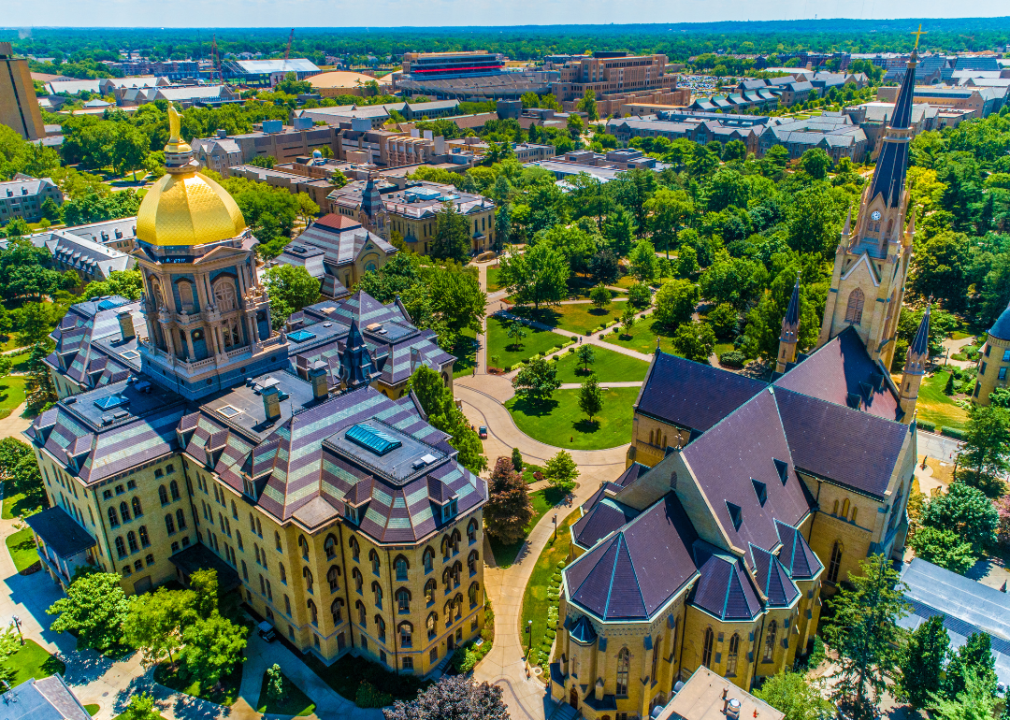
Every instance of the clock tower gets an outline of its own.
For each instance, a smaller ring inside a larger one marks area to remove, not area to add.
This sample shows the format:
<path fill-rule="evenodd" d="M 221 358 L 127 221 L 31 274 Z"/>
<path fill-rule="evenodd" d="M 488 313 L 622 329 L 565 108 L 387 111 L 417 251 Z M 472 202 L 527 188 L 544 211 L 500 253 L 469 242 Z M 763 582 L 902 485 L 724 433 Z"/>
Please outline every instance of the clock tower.
<path fill-rule="evenodd" d="M 854 328 L 864 343 L 871 358 L 889 371 L 895 350 L 895 339 L 911 252 L 915 221 L 914 214 L 905 226 L 909 195 L 905 185 L 910 143 L 912 139 L 911 116 L 917 54 L 913 51 L 889 124 L 886 128 L 872 181 L 863 193 L 854 228 L 851 208 L 845 223 L 835 257 L 834 269 L 818 344 L 822 345 L 849 327 Z"/>

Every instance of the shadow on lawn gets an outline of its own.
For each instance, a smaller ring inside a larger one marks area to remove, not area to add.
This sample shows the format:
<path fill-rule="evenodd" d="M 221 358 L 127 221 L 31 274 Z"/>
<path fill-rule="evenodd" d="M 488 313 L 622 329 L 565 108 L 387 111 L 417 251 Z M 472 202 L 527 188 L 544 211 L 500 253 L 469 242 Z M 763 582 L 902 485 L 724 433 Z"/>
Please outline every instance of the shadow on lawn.
<path fill-rule="evenodd" d="M 528 416 L 539 417 L 549 415 L 559 406 L 559 402 L 553 399 L 547 400 L 538 400 L 525 396 L 518 396 L 513 405 L 513 410 L 520 412 Z"/>
<path fill-rule="evenodd" d="M 573 423 L 573 428 L 580 433 L 590 435 L 596 433 L 600 428 L 600 424 L 598 420 L 591 421 L 584 418 Z"/>

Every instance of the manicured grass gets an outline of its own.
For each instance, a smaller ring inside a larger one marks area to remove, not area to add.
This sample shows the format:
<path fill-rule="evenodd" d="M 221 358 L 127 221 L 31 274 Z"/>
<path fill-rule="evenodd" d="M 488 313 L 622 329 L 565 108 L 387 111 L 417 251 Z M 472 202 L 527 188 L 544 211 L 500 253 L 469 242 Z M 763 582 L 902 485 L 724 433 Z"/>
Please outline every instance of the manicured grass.
<path fill-rule="evenodd" d="M 497 566 L 503 568 L 509 567 L 515 560 L 525 541 L 525 538 L 548 511 L 562 502 L 566 494 L 554 488 L 548 487 L 529 494 L 534 513 L 525 530 L 523 539 L 510 545 L 502 545 L 488 538 Z"/>
<path fill-rule="evenodd" d="M 31 488 L 32 492 L 28 494 L 13 490 L 14 484 L 12 480 L 4 483 L 4 493 L 2 509 L 2 519 L 12 519 L 18 517 L 26 517 L 42 510 L 43 506 L 44 490 L 40 483 L 36 487 Z"/>
<path fill-rule="evenodd" d="M 949 372 L 940 371 L 924 379 L 920 387 L 916 410 L 919 419 L 935 423 L 938 432 L 941 427 L 963 429 L 967 423 L 967 411 L 955 404 L 954 399 L 943 392 L 949 376 Z"/>
<path fill-rule="evenodd" d="M 629 336 L 624 334 L 623 330 L 619 333 L 609 333 L 605 335 L 604 340 L 645 354 L 651 354 L 655 352 L 657 336 L 661 339 L 660 347 L 665 352 L 669 353 L 673 352 L 671 339 L 666 330 L 661 328 L 650 317 L 636 322 Z"/>
<path fill-rule="evenodd" d="M 537 472 L 543 473 L 543 468 L 535 464 L 526 462 L 524 461 L 522 474 L 524 482 L 528 484 L 531 484 L 538 481 L 534 474 Z"/>
<path fill-rule="evenodd" d="M 9 376 L 4 378 L 0 379 L 0 419 L 6 418 L 19 406 L 25 401 L 25 390 L 26 378 L 23 376 Z"/>
<path fill-rule="evenodd" d="M 619 320 L 626 306 L 626 302 L 612 302 L 607 308 L 598 308 L 589 303 L 565 305 L 560 305 L 535 311 L 531 308 L 514 308 L 513 314 L 530 319 L 571 332 L 585 335 L 606 323 L 615 320 Z"/>
<path fill-rule="evenodd" d="M 31 528 L 26 528 L 8 536 L 5 540 L 6 544 L 16 568 L 20 573 L 39 561 L 33 534 Z"/>
<path fill-rule="evenodd" d="M 599 347 L 594 347 L 595 362 L 589 366 L 590 372 L 596 374 L 598 381 L 603 382 L 616 382 L 639 381 L 644 380 L 648 367 L 648 363 L 615 351 L 609 350 Z M 582 383 L 589 374 L 584 372 L 575 352 L 565 354 L 558 360 L 556 365 L 559 380 L 563 383 Z"/>
<path fill-rule="evenodd" d="M 298 716 L 307 716 L 314 712 L 316 705 L 312 700 L 286 677 L 282 675 L 285 692 L 284 698 L 280 700 L 275 700 L 268 694 L 268 677 L 265 673 L 261 685 L 261 690 L 257 705 L 257 712 Z"/>
<path fill-rule="evenodd" d="M 314 655 L 310 653 L 302 656 L 303 661 L 325 682 L 339 694 L 350 701 L 354 702 L 360 686 L 365 682 L 377 691 L 388 695 L 390 704 L 396 700 L 410 701 L 416 698 L 418 691 L 426 688 L 431 684 L 411 675 L 399 675 L 372 661 L 345 655 L 328 667 Z"/>
<path fill-rule="evenodd" d="M 487 292 L 494 292 L 503 288 L 499 284 L 499 273 L 500 269 L 497 265 L 493 267 L 488 267 L 487 272 Z"/>
<path fill-rule="evenodd" d="M 560 390 L 555 392 L 552 400 L 541 404 L 534 403 L 522 397 L 516 397 L 505 403 L 519 429 L 526 434 L 546 444 L 569 449 L 592 450 L 612 448 L 630 442 L 633 415 L 632 406 L 639 392 L 637 387 L 603 389 L 603 411 L 591 422 L 579 407 L 578 401 L 580 390 Z"/>
<path fill-rule="evenodd" d="M 547 330 L 542 330 L 530 327 L 526 328 L 527 334 L 518 347 L 511 346 L 512 340 L 507 337 L 505 328 L 502 320 L 496 317 L 488 317 L 487 322 L 487 356 L 489 365 L 504 368 L 526 360 L 537 354 L 542 354 L 558 348 L 566 342 L 567 338 Z M 490 359 L 497 355 L 499 359 L 497 363 Z"/>
<path fill-rule="evenodd" d="M 548 629 L 548 607 L 558 607 L 558 599 L 548 599 L 548 593 L 553 575 L 562 571 L 557 567 L 560 562 L 567 562 L 571 546 L 571 536 L 568 528 L 582 516 L 577 508 L 558 524 L 557 534 L 550 539 L 538 558 L 524 592 L 519 630 L 524 642 L 524 649 L 531 646 L 534 650 L 530 664 L 535 664 L 538 656 L 536 649 L 542 647 L 538 657 L 542 661 L 549 660 L 549 653 L 541 651 L 546 647 L 548 651 L 553 638 L 546 637 Z M 525 629 L 532 620 L 532 630 L 528 635 Z"/>
<path fill-rule="evenodd" d="M 627 289 L 634 285 L 637 281 L 635 277 L 629 274 L 622 276 L 617 282 L 610 284 L 614 287 L 618 287 Z"/>
<path fill-rule="evenodd" d="M 231 674 L 222 677 L 220 681 L 220 688 L 202 688 L 199 680 L 193 681 L 180 675 L 179 666 L 164 663 L 156 667 L 154 675 L 155 681 L 172 689 L 189 695 L 214 702 L 218 704 L 230 707 L 238 699 L 242 675 L 242 663 L 237 664 Z"/>
<path fill-rule="evenodd" d="M 100 705 L 96 704 L 88 704 L 84 706 L 85 712 L 86 710 L 91 717 L 95 716 L 100 710 Z"/>
<path fill-rule="evenodd" d="M 716 343 L 713 350 L 714 354 L 718 357 L 727 352 L 734 350 L 734 346 L 733 343 Z"/>
<path fill-rule="evenodd" d="M 25 638 L 25 644 L 9 657 L 4 664 L 8 668 L 12 669 L 14 673 L 13 679 L 9 681 L 12 688 L 32 678 L 37 680 L 57 674 L 65 673 L 65 664 L 51 655 L 43 648 L 32 640 Z"/>
<path fill-rule="evenodd" d="M 27 365 L 30 357 L 30 352 L 26 351 L 13 355 L 6 356 L 12 361 L 12 372 L 17 373 L 25 373 L 28 369 Z"/>

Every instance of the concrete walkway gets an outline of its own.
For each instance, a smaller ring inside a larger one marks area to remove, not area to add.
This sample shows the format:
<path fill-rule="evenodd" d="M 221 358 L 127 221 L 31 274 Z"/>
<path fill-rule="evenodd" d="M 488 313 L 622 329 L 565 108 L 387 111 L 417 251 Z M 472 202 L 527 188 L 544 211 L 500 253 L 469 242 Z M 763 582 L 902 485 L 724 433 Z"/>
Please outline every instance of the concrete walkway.
<path fill-rule="evenodd" d="M 12 437 L 23 440 L 22 434 L 30 425 L 33 419 L 24 417 L 23 416 L 27 408 L 25 401 L 13 410 L 6 418 L 0 419 L 0 439 Z"/>
<path fill-rule="evenodd" d="M 606 342 L 603 338 L 606 334 L 613 334 L 613 326 L 599 333 L 587 335 L 570 331 L 535 321 L 531 321 L 514 315 L 506 309 L 496 313 L 500 316 L 510 320 L 520 320 L 527 326 L 552 332 L 570 338 L 581 339 L 583 345 L 587 343 L 648 362 L 652 361 L 653 355 L 639 352 L 615 343 Z M 636 314 L 636 321 L 641 320 L 644 315 L 651 313 L 651 307 Z"/>

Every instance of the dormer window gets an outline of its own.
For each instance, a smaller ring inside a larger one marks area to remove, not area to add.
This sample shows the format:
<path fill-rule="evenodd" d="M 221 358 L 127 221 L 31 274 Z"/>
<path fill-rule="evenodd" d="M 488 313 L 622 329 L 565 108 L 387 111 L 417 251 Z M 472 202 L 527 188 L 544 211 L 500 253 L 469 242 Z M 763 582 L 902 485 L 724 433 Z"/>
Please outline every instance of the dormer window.
<path fill-rule="evenodd" d="M 783 486 L 786 485 L 788 478 L 788 463 L 777 459 L 773 459 L 778 475 Z"/>
<path fill-rule="evenodd" d="M 763 507 L 767 499 L 767 487 L 765 483 L 752 478 L 751 481 L 755 491 L 759 504 Z"/>
<path fill-rule="evenodd" d="M 354 524 L 358 524 L 358 513 L 357 508 L 345 503 L 345 518 Z"/>
<path fill-rule="evenodd" d="M 742 523 L 742 511 L 741 507 L 726 500 L 726 504 L 734 530 L 738 531 Z"/>
<path fill-rule="evenodd" d="M 454 497 L 450 502 L 443 506 L 442 510 L 443 520 L 447 520 L 453 517 L 457 514 L 457 501 Z"/>

